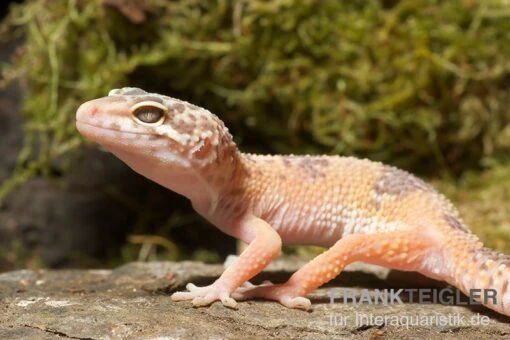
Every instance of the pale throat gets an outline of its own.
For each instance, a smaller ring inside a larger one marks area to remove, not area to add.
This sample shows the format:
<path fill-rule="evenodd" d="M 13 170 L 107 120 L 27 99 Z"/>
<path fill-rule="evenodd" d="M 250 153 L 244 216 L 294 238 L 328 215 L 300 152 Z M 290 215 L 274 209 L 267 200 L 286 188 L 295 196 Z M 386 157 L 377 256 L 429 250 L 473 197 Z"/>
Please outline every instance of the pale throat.
<path fill-rule="evenodd" d="M 153 181 L 187 198 L 192 202 L 193 206 L 207 212 L 216 205 L 218 192 L 217 188 L 211 187 L 203 177 L 201 172 L 196 170 L 193 166 L 184 167 L 180 164 L 169 162 L 168 159 L 161 159 L 156 156 L 145 153 L 138 153 L 127 150 L 125 146 L 106 146 L 110 151 L 136 172 Z"/>

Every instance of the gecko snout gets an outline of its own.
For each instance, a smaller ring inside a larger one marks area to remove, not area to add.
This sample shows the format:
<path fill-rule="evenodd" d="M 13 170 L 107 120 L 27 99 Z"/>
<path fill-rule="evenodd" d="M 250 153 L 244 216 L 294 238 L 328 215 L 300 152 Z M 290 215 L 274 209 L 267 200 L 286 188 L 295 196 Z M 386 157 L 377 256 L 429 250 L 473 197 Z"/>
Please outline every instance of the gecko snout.
<path fill-rule="evenodd" d="M 119 96 L 117 97 L 105 97 L 85 102 L 79 106 L 76 115 L 76 121 L 91 124 L 102 122 L 108 120 L 113 120 L 131 116 L 129 112 L 130 107 L 129 104 L 125 98 Z"/>
<path fill-rule="evenodd" d="M 89 101 L 82 104 L 79 107 L 76 114 L 76 121 L 81 122 L 87 122 L 89 117 L 93 117 L 99 112 L 98 107 Z"/>

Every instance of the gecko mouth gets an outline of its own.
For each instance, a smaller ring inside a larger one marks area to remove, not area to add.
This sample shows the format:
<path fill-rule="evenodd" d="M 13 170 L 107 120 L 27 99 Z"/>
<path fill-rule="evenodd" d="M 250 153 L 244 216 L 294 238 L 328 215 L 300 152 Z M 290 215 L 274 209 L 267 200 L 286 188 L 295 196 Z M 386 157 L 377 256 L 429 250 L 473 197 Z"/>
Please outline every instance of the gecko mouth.
<path fill-rule="evenodd" d="M 155 134 L 149 133 L 138 132 L 132 131 L 124 131 L 112 128 L 101 126 L 100 126 L 77 120 L 76 122 L 76 126 L 80 132 L 81 133 L 87 134 L 87 130 L 91 130 L 108 131 L 123 134 L 143 136 L 155 136 L 159 137 L 160 136 Z"/>
<path fill-rule="evenodd" d="M 151 142 L 162 143 L 162 139 L 160 135 L 155 134 L 130 131 L 124 131 L 112 128 L 95 125 L 77 120 L 76 125 L 81 134 L 91 140 L 105 147 L 106 149 L 115 154 L 122 159 L 119 153 L 129 152 L 134 153 L 146 153 L 146 143 Z M 171 163 L 177 164 L 185 168 L 189 168 L 190 164 L 188 160 L 181 155 L 166 148 L 161 147 L 165 154 L 159 157 Z M 120 147 L 120 150 L 118 145 L 129 145 L 134 146 L 142 142 L 142 148 L 136 147 L 132 148 Z M 125 143 L 122 142 L 124 136 Z M 140 138 L 141 136 L 146 138 Z M 123 148 L 126 150 L 121 150 Z"/>

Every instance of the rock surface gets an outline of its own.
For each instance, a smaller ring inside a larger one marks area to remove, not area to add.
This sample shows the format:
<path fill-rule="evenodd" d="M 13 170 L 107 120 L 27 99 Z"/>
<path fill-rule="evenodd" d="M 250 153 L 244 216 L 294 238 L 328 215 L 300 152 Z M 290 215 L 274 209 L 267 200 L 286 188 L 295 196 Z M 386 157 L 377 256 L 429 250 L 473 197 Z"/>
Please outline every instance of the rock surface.
<path fill-rule="evenodd" d="M 398 273 L 363 265 L 353 266 L 329 285 L 310 294 L 314 309 L 309 312 L 287 309 L 274 302 L 260 301 L 240 302 L 237 310 L 227 309 L 218 302 L 207 308 L 194 308 L 187 302 L 175 303 L 168 298 L 171 292 L 181 289 L 190 281 L 202 286 L 211 282 L 223 271 L 222 265 L 207 265 L 195 262 L 153 262 L 149 263 L 131 263 L 114 270 L 46 270 L 35 271 L 23 270 L 0 274 L 0 338 L 27 338 L 50 339 L 58 338 L 89 339 L 139 338 L 182 339 L 242 339 L 261 338 L 337 339 L 380 338 L 403 339 L 419 338 L 436 339 L 475 339 L 508 338 L 510 334 L 508 319 L 481 307 L 410 303 L 383 305 L 344 303 L 340 300 L 331 305 L 327 292 L 347 287 L 354 289 L 367 288 L 372 294 L 375 288 L 416 287 L 432 286 L 432 281 L 422 279 L 411 273 Z M 280 283 L 304 262 L 283 260 L 277 262 L 256 278 L 254 282 L 269 279 Z M 372 321 L 356 322 L 356 315 L 386 318 L 385 322 Z M 475 325 L 475 320 L 484 321 L 485 325 Z M 438 320 L 455 317 L 448 322 Z M 399 324 L 395 324 L 395 317 L 400 317 Z M 405 319 L 411 324 L 407 328 Z"/>

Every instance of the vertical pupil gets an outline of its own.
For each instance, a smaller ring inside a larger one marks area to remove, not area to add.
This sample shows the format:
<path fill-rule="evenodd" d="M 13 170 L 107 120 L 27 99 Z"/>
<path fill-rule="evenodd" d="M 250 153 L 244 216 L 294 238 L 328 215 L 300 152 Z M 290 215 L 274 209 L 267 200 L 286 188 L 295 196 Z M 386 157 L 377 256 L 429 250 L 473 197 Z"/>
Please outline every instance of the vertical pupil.
<path fill-rule="evenodd" d="M 162 117 L 164 113 L 162 109 L 154 107 L 148 106 L 144 107 L 141 107 L 136 110 L 134 114 L 135 114 L 136 118 L 145 123 L 155 123 L 159 121 Z"/>

